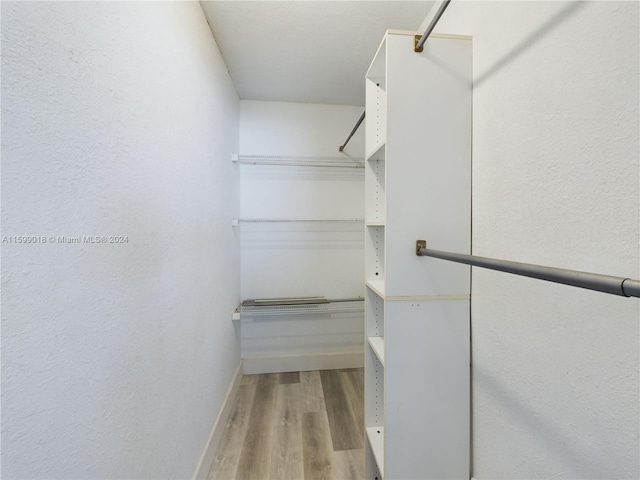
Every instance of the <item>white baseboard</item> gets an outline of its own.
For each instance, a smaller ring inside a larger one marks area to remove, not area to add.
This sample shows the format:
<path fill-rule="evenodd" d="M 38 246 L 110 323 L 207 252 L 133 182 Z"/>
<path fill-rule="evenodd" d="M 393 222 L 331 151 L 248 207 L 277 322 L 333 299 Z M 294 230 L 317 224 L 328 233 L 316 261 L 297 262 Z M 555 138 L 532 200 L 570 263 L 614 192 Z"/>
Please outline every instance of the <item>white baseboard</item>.
<path fill-rule="evenodd" d="M 193 480 L 206 480 L 214 459 L 217 448 L 222 436 L 239 388 L 243 373 L 243 362 L 241 360 L 235 372 L 220 410 L 193 476 Z"/>
<path fill-rule="evenodd" d="M 276 356 L 255 356 L 243 358 L 243 370 L 244 374 L 253 374 L 320 370 L 324 370 L 348 368 L 359 368 L 364 366 L 364 354 L 361 350 L 356 352 L 348 352 L 323 354 Z"/>

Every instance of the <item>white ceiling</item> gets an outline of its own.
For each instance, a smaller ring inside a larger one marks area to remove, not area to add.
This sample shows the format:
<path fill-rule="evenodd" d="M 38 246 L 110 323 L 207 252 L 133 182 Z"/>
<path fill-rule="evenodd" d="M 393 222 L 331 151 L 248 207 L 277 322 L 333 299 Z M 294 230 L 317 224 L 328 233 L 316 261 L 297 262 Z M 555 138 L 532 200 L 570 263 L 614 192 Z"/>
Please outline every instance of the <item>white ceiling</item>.
<path fill-rule="evenodd" d="M 418 28 L 432 6 L 432 1 L 208 1 L 202 0 L 202 6 L 240 97 L 245 99 L 351 105 L 364 105 L 364 76 L 386 29 L 414 30 Z"/>

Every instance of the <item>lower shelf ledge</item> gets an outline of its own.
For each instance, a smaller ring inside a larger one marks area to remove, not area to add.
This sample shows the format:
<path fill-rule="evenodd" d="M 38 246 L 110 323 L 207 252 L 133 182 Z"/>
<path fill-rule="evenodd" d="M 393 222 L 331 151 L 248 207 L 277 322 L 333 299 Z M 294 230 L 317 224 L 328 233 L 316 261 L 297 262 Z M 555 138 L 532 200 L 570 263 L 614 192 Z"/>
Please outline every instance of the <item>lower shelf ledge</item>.
<path fill-rule="evenodd" d="M 278 303 L 279 298 L 272 301 L 275 303 L 266 303 L 262 304 L 255 300 L 246 300 L 240 306 L 240 316 L 242 320 L 251 321 L 255 318 L 266 316 L 317 314 L 364 313 L 364 298 L 360 297 L 348 298 L 326 299 L 322 296 L 320 301 L 306 303 L 304 299 L 298 299 L 289 303 Z"/>
<path fill-rule="evenodd" d="M 376 426 L 372 427 L 367 427 L 366 432 L 372 452 L 381 476 L 384 477 L 384 427 L 380 426 Z"/>
<path fill-rule="evenodd" d="M 384 337 L 372 336 L 367 338 L 368 343 L 382 365 L 383 367 L 385 362 L 384 357 L 384 351 L 385 353 L 384 344 Z"/>
<path fill-rule="evenodd" d="M 365 285 L 380 297 L 385 300 L 385 284 L 383 280 L 369 280 L 365 282 Z"/>

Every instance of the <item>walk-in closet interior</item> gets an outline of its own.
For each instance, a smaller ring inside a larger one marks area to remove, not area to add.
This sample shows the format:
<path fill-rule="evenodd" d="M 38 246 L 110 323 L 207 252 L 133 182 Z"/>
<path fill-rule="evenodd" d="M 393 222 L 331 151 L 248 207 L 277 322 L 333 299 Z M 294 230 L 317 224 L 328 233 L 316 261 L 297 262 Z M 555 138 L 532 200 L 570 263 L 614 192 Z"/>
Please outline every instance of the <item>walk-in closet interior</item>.
<path fill-rule="evenodd" d="M 231 1 L 203 0 L 154 2 L 1 2 L 2 324 L 2 479 L 383 480 L 640 479 L 640 1 Z"/>
<path fill-rule="evenodd" d="M 362 292 L 364 203 L 364 131 L 358 132 L 343 155 L 338 152 L 339 142 L 353 126 L 354 119 L 362 114 L 362 107 L 278 102 L 243 101 L 240 108 L 240 145 L 237 159 L 240 182 L 240 217 L 232 220 L 240 242 L 241 258 L 241 303 L 238 313 L 241 351 L 244 373 L 259 373 L 355 367 L 363 367 L 363 327 L 364 305 Z"/>

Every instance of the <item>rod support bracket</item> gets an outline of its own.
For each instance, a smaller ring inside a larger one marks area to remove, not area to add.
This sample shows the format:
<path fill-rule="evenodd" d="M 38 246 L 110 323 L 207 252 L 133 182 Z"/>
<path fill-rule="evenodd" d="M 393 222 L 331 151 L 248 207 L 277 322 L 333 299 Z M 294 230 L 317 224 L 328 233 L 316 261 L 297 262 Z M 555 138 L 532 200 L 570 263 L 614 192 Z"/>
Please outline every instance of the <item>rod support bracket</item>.
<path fill-rule="evenodd" d="M 417 256 L 421 256 L 420 252 L 422 248 L 423 249 L 427 249 L 426 240 L 417 240 L 416 243 L 416 254 Z"/>
<path fill-rule="evenodd" d="M 424 48 L 423 46 L 419 47 L 418 48 L 418 44 L 422 36 L 420 35 L 415 35 L 414 38 L 414 52 L 423 52 Z"/>

